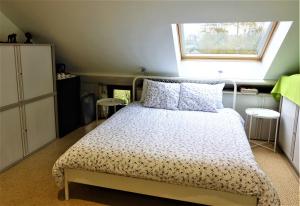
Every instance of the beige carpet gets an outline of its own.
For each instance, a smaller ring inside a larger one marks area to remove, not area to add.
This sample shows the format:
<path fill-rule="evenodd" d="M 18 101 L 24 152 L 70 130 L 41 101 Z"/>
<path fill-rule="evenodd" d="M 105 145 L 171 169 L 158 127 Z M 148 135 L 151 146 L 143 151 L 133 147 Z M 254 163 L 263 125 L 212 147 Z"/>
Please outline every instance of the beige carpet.
<path fill-rule="evenodd" d="M 70 194 L 71 198 L 68 202 L 63 200 L 63 191 L 59 191 L 55 185 L 51 173 L 52 167 L 56 159 L 70 146 L 86 133 L 95 127 L 95 124 L 92 124 L 87 127 L 80 128 L 72 133 L 61 139 L 56 140 L 44 148 L 7 170 L 0 174 L 0 205 L 3 206 L 46 206 L 50 205 L 69 206 L 74 205 L 84 206 L 97 205 L 102 206 L 106 205 L 117 206 L 160 206 L 183 205 L 190 206 L 194 204 L 135 194 L 79 184 L 70 184 Z M 257 161 L 272 180 L 279 194 L 282 204 L 286 206 L 294 206 L 299 205 L 299 179 L 285 157 L 280 153 L 275 153 L 259 148 L 255 148 L 254 151 Z"/>

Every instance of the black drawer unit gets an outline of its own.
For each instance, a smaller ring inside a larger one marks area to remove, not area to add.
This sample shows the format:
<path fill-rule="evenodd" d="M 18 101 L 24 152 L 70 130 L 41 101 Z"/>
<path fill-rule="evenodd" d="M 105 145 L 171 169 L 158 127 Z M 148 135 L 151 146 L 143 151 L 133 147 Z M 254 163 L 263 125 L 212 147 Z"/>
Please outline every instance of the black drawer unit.
<path fill-rule="evenodd" d="M 58 113 L 59 135 L 61 137 L 65 136 L 67 134 L 76 129 L 80 126 L 80 120 L 81 120 L 80 116 L 81 112 L 80 101 L 80 79 L 79 75 L 74 77 L 60 80 L 57 80 L 57 95 Z"/>

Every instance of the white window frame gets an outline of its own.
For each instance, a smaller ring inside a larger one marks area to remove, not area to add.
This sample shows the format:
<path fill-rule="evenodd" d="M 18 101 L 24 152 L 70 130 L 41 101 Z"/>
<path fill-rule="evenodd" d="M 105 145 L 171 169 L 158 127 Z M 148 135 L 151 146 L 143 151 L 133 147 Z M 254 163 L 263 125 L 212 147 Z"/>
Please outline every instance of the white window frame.
<path fill-rule="evenodd" d="M 260 61 L 262 60 L 266 50 L 278 25 L 278 21 L 274 21 L 273 20 L 271 29 L 267 36 L 266 40 L 260 51 L 258 55 L 235 54 L 185 54 L 183 50 L 183 43 L 182 38 L 183 40 L 182 28 L 182 24 L 177 24 L 177 28 L 179 44 L 180 49 L 181 57 L 182 60 L 189 59 L 220 59 L 239 60 L 253 60 Z"/>

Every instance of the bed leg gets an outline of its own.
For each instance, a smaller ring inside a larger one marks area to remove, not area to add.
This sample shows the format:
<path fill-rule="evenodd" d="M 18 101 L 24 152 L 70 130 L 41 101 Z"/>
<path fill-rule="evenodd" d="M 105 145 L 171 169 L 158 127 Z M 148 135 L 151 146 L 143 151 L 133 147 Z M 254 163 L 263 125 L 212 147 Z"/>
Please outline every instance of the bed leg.
<path fill-rule="evenodd" d="M 65 180 L 65 200 L 69 200 L 69 185 L 67 180 Z"/>

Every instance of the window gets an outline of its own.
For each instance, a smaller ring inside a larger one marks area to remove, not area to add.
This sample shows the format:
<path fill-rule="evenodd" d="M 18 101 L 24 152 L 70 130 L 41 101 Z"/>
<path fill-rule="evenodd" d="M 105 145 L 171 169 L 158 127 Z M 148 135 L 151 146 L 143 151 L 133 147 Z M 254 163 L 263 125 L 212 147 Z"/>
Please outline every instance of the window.
<path fill-rule="evenodd" d="M 113 92 L 113 98 L 115 98 L 122 99 L 126 105 L 129 103 L 130 103 L 131 95 L 129 94 L 131 94 L 130 90 L 114 89 Z"/>
<path fill-rule="evenodd" d="M 188 24 L 182 24 L 178 25 L 180 47 L 182 59 L 204 58 L 211 59 L 209 58 L 232 59 L 253 59 L 260 60 L 262 57 L 274 30 L 277 24 L 276 22 L 237 22 L 235 23 L 210 23 Z"/>

